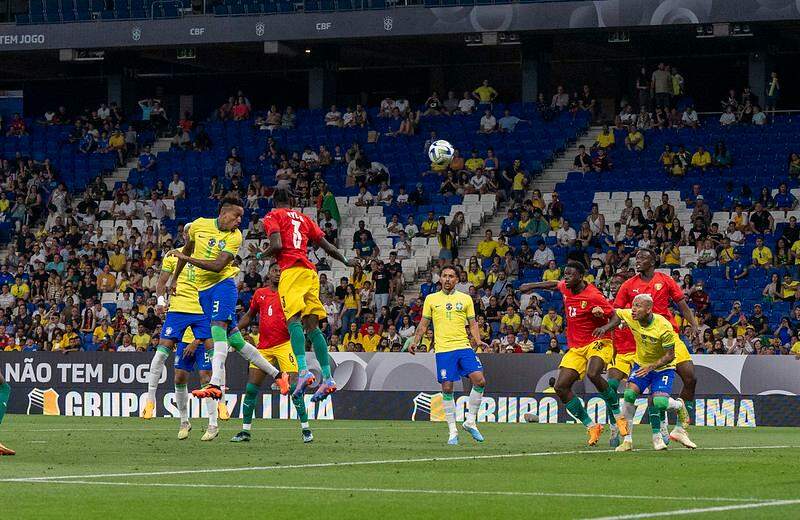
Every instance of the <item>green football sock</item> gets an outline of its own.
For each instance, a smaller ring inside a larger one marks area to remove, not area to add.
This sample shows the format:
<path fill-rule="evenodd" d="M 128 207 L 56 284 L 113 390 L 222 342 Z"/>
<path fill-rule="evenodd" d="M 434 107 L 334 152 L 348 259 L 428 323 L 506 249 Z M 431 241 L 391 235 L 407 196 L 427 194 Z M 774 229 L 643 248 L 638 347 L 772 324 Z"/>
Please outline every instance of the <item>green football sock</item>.
<path fill-rule="evenodd" d="M 292 397 L 292 401 L 297 413 L 298 418 L 302 424 L 308 423 L 308 415 L 303 394 L 295 397 Z M 290 387 L 290 394 L 293 394 L 297 384 L 292 384 Z"/>
<path fill-rule="evenodd" d="M 323 379 L 329 379 L 331 376 L 330 364 L 328 350 L 328 345 L 324 336 L 319 328 L 316 328 L 308 333 L 308 338 L 312 345 L 317 360 L 320 365 Z"/>
<path fill-rule="evenodd" d="M 620 383 L 620 381 L 614 378 L 609 378 L 607 381 L 608 386 L 616 393 L 618 392 L 618 388 Z"/>
<path fill-rule="evenodd" d="M 4 382 L 0 387 L 0 423 L 2 423 L 7 407 L 11 391 L 10 385 Z"/>
<path fill-rule="evenodd" d="M 256 404 L 257 397 L 259 392 L 259 386 L 249 383 L 246 385 L 246 391 L 242 407 L 243 421 L 243 425 L 245 425 L 245 429 L 248 429 L 252 422 Z"/>
<path fill-rule="evenodd" d="M 229 345 L 234 348 L 237 352 L 241 350 L 245 345 L 245 341 L 240 331 L 237 330 L 234 334 L 228 336 L 227 339 Z"/>
<path fill-rule="evenodd" d="M 652 432 L 655 434 L 660 432 L 661 422 L 661 418 L 658 410 L 653 406 L 648 407 L 649 420 L 651 427 Z"/>
<path fill-rule="evenodd" d="M 566 407 L 569 412 L 576 418 L 582 422 L 586 427 L 591 427 L 594 423 L 590 418 L 584 406 L 578 397 L 573 397 L 573 399 L 567 403 Z"/>
<path fill-rule="evenodd" d="M 610 414 L 617 415 L 620 413 L 619 396 L 616 391 L 609 385 L 605 391 L 601 392 L 601 395 L 606 403 Z"/>
<path fill-rule="evenodd" d="M 305 344 L 306 340 L 302 325 L 299 321 L 291 321 L 288 325 L 291 346 L 297 362 L 300 373 L 307 371 L 307 367 L 305 353 Z"/>

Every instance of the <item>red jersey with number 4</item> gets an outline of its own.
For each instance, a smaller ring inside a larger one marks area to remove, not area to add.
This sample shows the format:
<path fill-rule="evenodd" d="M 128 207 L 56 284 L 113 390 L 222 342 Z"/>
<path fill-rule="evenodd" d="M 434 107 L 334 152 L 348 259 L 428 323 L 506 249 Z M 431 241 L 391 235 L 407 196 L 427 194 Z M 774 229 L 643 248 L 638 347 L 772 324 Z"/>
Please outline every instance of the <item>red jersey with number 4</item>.
<path fill-rule="evenodd" d="M 613 311 L 613 307 L 597 288 L 591 284 L 587 284 L 583 291 L 574 295 L 566 285 L 564 280 L 558 282 L 557 288 L 563 296 L 566 319 L 567 348 L 581 348 L 597 340 L 593 335 L 593 331 L 597 328 L 607 324 Z M 604 317 L 596 318 L 592 313 L 593 307 L 599 307 L 603 309 Z M 603 339 L 611 339 L 611 333 L 609 332 Z"/>
<path fill-rule="evenodd" d="M 316 271 L 315 266 L 309 260 L 307 254 L 308 241 L 315 243 L 319 242 L 325 235 L 317 224 L 312 219 L 301 212 L 287 208 L 276 208 L 269 212 L 263 219 L 265 231 L 268 236 L 274 233 L 280 233 L 282 244 L 282 250 L 276 255 L 276 259 L 281 269 L 286 269 L 296 266 L 302 266 Z"/>
<path fill-rule="evenodd" d="M 250 302 L 250 309 L 259 314 L 259 336 L 258 349 L 269 349 L 285 343 L 289 341 L 289 334 L 283 310 L 278 292 L 268 288 L 264 287 L 256 290 Z"/>
<path fill-rule="evenodd" d="M 649 294 L 653 300 L 653 313 L 663 316 L 669 320 L 676 332 L 678 332 L 678 327 L 669 306 L 671 301 L 677 303 L 685 299 L 684 293 L 672 277 L 663 273 L 656 271 L 651 281 L 644 281 L 639 274 L 628 279 L 622 284 L 614 300 L 614 308 L 631 308 L 633 299 L 640 294 Z"/>

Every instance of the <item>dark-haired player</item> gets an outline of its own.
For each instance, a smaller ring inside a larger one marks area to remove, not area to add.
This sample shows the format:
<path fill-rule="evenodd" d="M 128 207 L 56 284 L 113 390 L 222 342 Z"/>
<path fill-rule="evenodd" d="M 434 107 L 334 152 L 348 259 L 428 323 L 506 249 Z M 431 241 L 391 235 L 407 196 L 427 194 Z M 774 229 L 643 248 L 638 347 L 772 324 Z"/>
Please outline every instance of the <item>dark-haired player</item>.
<path fill-rule="evenodd" d="M 669 307 L 671 302 L 675 303 L 685 320 L 689 323 L 693 335 L 697 334 L 698 327 L 695 315 L 686 302 L 683 292 L 671 276 L 656 271 L 657 258 L 654 252 L 648 249 L 640 249 L 635 258 L 635 263 L 637 274 L 624 282 L 617 293 L 614 302 L 614 308 L 631 308 L 634 298 L 642 294 L 649 294 L 653 301 L 653 313 L 663 316 L 671 323 L 676 333 L 679 330 Z M 690 448 L 697 447 L 688 436 L 686 429 L 694 416 L 696 377 L 693 363 L 687 347 L 679 336 L 675 343 L 675 359 L 676 371 L 683 381 L 683 388 L 679 397 L 684 403 L 688 412 L 689 420 L 677 425 L 669 435 L 670 439 L 674 440 Z M 656 419 L 659 425 L 665 424 L 666 414 L 663 410 L 660 417 L 650 416 L 651 426 L 655 427 Z"/>
<path fill-rule="evenodd" d="M 472 384 L 465 421 L 462 426 L 477 442 L 485 440 L 477 428 L 477 415 L 481 404 L 486 383 L 482 365 L 472 346 L 486 346 L 480 338 L 480 333 L 475 316 L 474 304 L 470 296 L 454 289 L 458 279 L 457 271 L 450 265 L 442 269 L 440 274 L 441 290 L 426 296 L 423 307 L 423 315 L 409 346 L 409 352 L 413 354 L 426 332 L 430 323 L 433 323 L 437 378 L 442 387 L 443 405 L 449 429 L 448 445 L 458 445 L 458 431 L 456 425 L 456 415 L 453 391 L 455 382 L 467 376 Z M 466 331 L 468 325 L 472 343 Z"/>
<path fill-rule="evenodd" d="M 185 248 L 171 252 L 178 260 L 173 277 L 173 286 L 187 262 L 195 267 L 195 281 L 199 295 L 199 301 L 204 313 L 210 320 L 214 351 L 212 359 L 212 377 L 208 386 L 192 392 L 198 398 L 210 397 L 217 399 L 221 398 L 225 364 L 229 346 L 236 350 L 246 359 L 266 372 L 278 372 L 266 362 L 254 346 L 247 344 L 239 331 L 235 328 L 228 334 L 228 328 L 234 319 L 238 296 L 235 279 L 240 270 L 232 263 L 242 243 L 242 235 L 239 229 L 244 209 L 241 200 L 234 196 L 227 196 L 221 201 L 217 218 L 199 218 L 190 223 Z M 217 429 L 212 432 L 216 437 Z"/>
<path fill-rule="evenodd" d="M 291 208 L 291 195 L 287 190 L 279 189 L 273 195 L 274 208 L 263 219 L 264 228 L 269 240 L 267 248 L 256 255 L 258 259 L 274 256 L 281 270 L 278 291 L 286 320 L 293 352 L 298 364 L 299 374 L 293 397 L 302 396 L 305 388 L 314 383 L 314 376 L 307 368 L 305 350 L 306 336 L 311 343 L 322 373 L 323 380 L 310 400 L 317 403 L 336 390 L 336 384 L 331 375 L 327 341 L 319 327 L 319 321 L 328 316 L 319 298 L 319 277 L 313 263 L 307 258 L 308 241 L 319 246 L 331 257 L 348 266 L 359 264 L 357 260 L 350 261 L 333 245 L 325 239 L 324 233 L 314 220 L 297 210 Z"/>
<path fill-rule="evenodd" d="M 555 387 L 556 392 L 568 411 L 587 427 L 589 446 L 596 445 L 603 430 L 603 425 L 592 421 L 580 399 L 573 394 L 572 387 L 577 381 L 587 377 L 597 387 L 616 419 L 616 424 L 621 434 L 626 436 L 629 430 L 627 421 L 619 412 L 619 398 L 617 392 L 608 385 L 602 374 L 608 364 L 612 361 L 614 352 L 610 333 L 598 339 L 592 335 L 595 329 L 606 324 L 613 311 L 613 307 L 595 286 L 584 281 L 585 267 L 580 262 L 569 261 L 564 271 L 564 279 L 560 281 L 549 281 L 523 284 L 519 289 L 524 292 L 536 289 L 559 290 L 563 296 L 567 327 L 567 342 L 568 350 L 561 361 Z M 593 314 L 595 308 L 603 309 L 601 317 Z"/>

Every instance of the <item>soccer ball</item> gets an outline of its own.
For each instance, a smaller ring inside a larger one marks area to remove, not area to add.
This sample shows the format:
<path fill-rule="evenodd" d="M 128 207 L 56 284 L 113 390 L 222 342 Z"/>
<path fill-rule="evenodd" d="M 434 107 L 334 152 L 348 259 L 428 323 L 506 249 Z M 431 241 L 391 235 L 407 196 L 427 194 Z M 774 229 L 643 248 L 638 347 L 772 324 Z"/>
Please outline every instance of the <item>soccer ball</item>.
<path fill-rule="evenodd" d="M 454 153 L 454 148 L 447 140 L 437 140 L 430 145 L 428 151 L 429 158 L 433 164 L 440 165 L 449 164 L 453 157 Z"/>

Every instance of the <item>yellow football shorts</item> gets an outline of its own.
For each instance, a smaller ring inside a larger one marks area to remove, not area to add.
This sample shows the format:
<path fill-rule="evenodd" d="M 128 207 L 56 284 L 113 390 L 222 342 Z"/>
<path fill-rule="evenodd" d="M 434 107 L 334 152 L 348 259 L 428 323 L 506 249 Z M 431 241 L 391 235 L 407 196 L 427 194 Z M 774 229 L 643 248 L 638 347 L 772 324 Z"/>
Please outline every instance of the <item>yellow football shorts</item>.
<path fill-rule="evenodd" d="M 281 372 L 294 373 L 298 373 L 298 365 L 291 346 L 291 343 L 288 341 L 280 345 L 267 349 L 260 349 L 259 352 L 266 361 L 278 368 Z M 250 368 L 257 368 L 254 364 L 250 363 Z"/>
<path fill-rule="evenodd" d="M 315 315 L 322 319 L 328 317 L 319 297 L 319 278 L 316 271 L 302 267 L 292 267 L 281 272 L 278 290 L 285 315 L 287 319 L 299 313 L 302 316 Z"/>
<path fill-rule="evenodd" d="M 675 364 L 677 365 L 684 362 L 693 361 L 687 347 L 682 339 L 678 338 L 675 345 Z"/>
<path fill-rule="evenodd" d="M 609 371 L 612 368 L 616 369 L 623 373 L 626 377 L 630 376 L 632 366 L 635 361 L 636 355 L 635 350 L 634 352 L 622 353 L 617 353 L 614 357 L 613 361 L 608 367 Z"/>
<path fill-rule="evenodd" d="M 608 339 L 601 339 L 579 348 L 570 348 L 563 357 L 559 367 L 572 369 L 579 373 L 581 380 L 585 375 L 589 358 L 594 357 L 598 357 L 602 359 L 607 366 L 610 363 L 614 354 L 612 341 Z"/>

